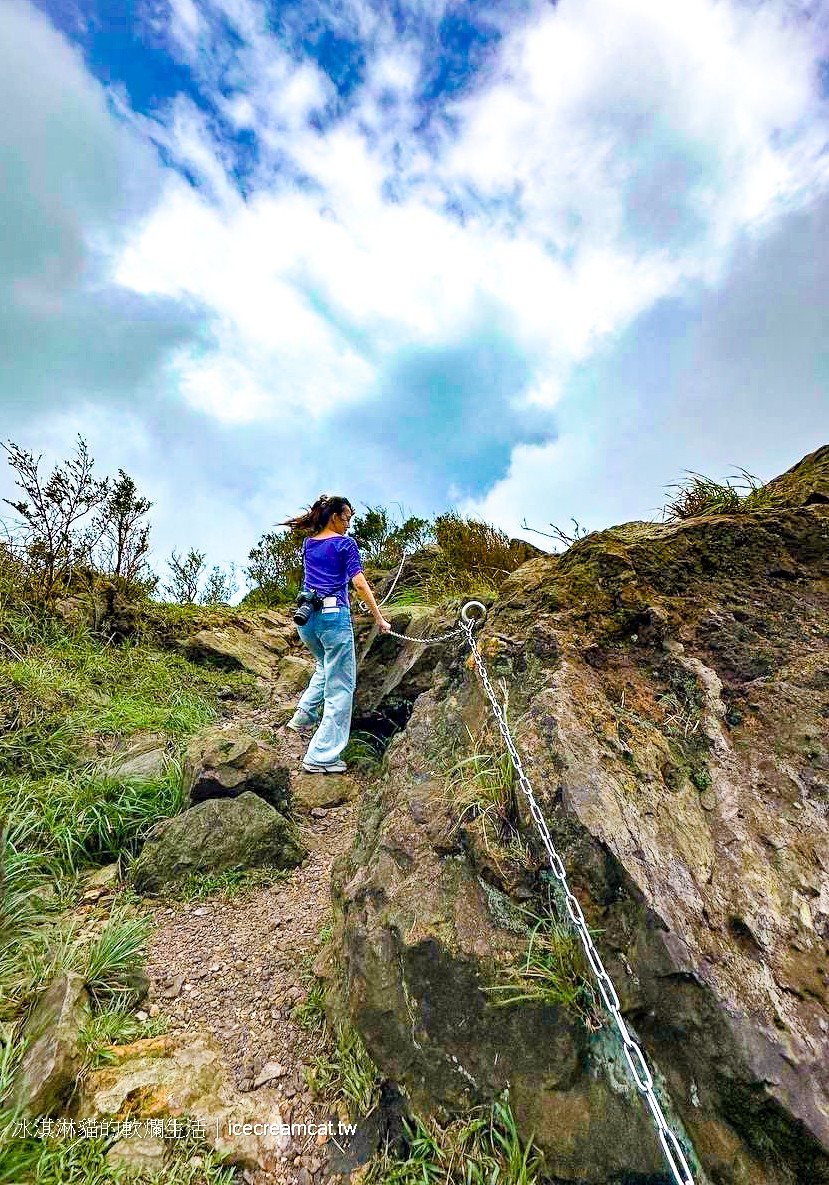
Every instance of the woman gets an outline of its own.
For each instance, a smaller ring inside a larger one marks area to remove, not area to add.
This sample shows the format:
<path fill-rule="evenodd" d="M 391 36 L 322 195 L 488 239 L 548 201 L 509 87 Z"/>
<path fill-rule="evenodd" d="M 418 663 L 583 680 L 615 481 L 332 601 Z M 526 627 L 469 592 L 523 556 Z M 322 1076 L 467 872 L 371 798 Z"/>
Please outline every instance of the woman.
<path fill-rule="evenodd" d="M 287 727 L 305 735 L 318 723 L 320 707 L 323 716 L 303 758 L 302 769 L 310 773 L 343 773 L 347 767 L 339 757 L 348 742 L 356 674 L 356 660 L 348 594 L 349 580 L 362 595 L 381 631 L 388 632 L 392 626 L 382 615 L 364 574 L 356 543 L 346 535 L 354 511 L 347 498 L 322 495 L 305 514 L 281 524 L 300 531 L 309 529 L 313 532 L 303 543 L 304 578 L 303 590 L 315 590 L 323 600 L 322 607 L 314 610 L 306 624 L 296 626 L 300 637 L 317 662 L 316 669 Z"/>

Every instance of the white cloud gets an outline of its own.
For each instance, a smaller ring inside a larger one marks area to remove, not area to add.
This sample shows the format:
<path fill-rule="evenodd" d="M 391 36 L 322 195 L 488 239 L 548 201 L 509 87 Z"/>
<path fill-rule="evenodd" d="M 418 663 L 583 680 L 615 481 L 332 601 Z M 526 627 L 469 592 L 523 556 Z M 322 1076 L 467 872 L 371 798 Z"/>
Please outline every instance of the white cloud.
<path fill-rule="evenodd" d="M 321 411 L 343 400 L 372 399 L 382 358 L 405 346 L 451 340 L 473 322 L 482 301 L 501 308 L 501 318 L 538 367 L 530 401 L 550 406 L 565 386 L 569 369 L 659 299 L 700 277 L 716 283 L 739 234 L 813 198 L 829 179 L 809 66 L 814 50 L 808 29 L 777 2 L 748 10 L 735 3 L 689 0 L 682 19 L 658 0 L 633 0 L 623 10 L 609 0 L 565 0 L 505 38 L 493 85 L 453 105 L 461 129 L 437 161 L 411 146 L 417 61 L 412 43 L 395 45 L 374 21 L 379 46 L 353 114 L 321 133 L 306 122 L 331 96 L 331 85 L 314 64 L 292 62 L 265 29 L 260 8 L 249 0 L 221 0 L 220 8 L 245 40 L 237 65 L 245 89 L 223 102 L 226 115 L 315 182 L 314 191 L 293 191 L 282 182 L 241 205 L 203 116 L 180 100 L 167 118 L 167 145 L 201 178 L 215 205 L 172 186 L 168 200 L 123 258 L 118 278 L 144 292 L 190 293 L 215 310 L 225 362 L 199 363 L 183 384 L 188 397 L 215 414 L 271 417 L 292 395 L 267 396 L 273 370 L 285 374 L 296 399 Z M 442 210 L 445 192 L 470 184 L 489 204 L 463 226 Z M 490 205 L 517 187 L 520 225 Z M 193 13 L 183 4 L 175 20 L 195 34 Z M 385 185 L 402 184 L 402 198 L 390 203 Z M 659 172 L 663 153 L 673 154 L 672 173 Z M 232 396 L 221 399 L 221 383 L 233 375 Z M 391 90 L 400 102 L 387 110 L 380 99 Z"/>
<path fill-rule="evenodd" d="M 620 498 L 640 514 L 656 499 L 652 490 L 639 498 L 645 473 L 656 488 L 681 456 L 680 444 L 643 452 L 632 435 L 628 454 L 618 448 L 620 412 L 610 387 L 588 407 L 573 377 L 660 299 L 726 283 L 739 245 L 749 236 L 759 242 L 829 189 L 826 104 L 816 93 L 814 66 L 827 25 L 805 21 L 787 1 L 689 0 L 680 14 L 663 0 L 568 0 L 538 6 L 530 23 L 508 29 L 474 92 L 450 104 L 451 125 L 435 120 L 425 139 L 413 130 L 424 115 L 415 98 L 426 53 L 413 32 L 398 38 L 389 18 L 363 3 L 319 13 L 345 35 L 371 38 L 365 80 L 345 118 L 332 119 L 337 91 L 318 64 L 294 59 L 269 31 L 264 6 L 254 0 L 173 0 L 168 35 L 230 127 L 254 132 L 258 151 L 243 201 L 232 174 L 234 144 L 220 140 L 222 123 L 182 96 L 150 120 L 126 109 L 124 92 L 109 91 L 134 134 L 161 146 L 200 180 L 200 194 L 169 171 L 162 199 L 144 220 L 104 218 L 112 267 L 113 281 L 145 297 L 167 296 L 206 309 L 213 341 L 178 349 L 166 371 L 167 399 L 228 434 L 304 424 L 322 432 L 326 415 L 341 406 L 375 402 L 401 354 L 460 343 L 484 322 L 505 334 L 534 371 L 523 399 L 540 409 L 554 408 L 563 434 L 556 444 L 515 449 L 510 472 L 479 505 L 499 522 L 560 496 L 557 517 L 586 516 L 592 525 L 623 516 Z M 77 90 L 108 130 L 91 138 L 102 147 L 103 178 L 117 150 L 101 92 L 55 33 L 55 56 L 41 54 L 32 67 L 43 95 L 64 112 L 67 88 L 52 86 L 44 60 L 75 71 L 67 102 Z M 76 282 L 84 260 L 67 247 L 37 273 L 18 277 L 16 298 L 35 311 L 54 310 L 62 285 Z M 86 167 L 72 177 L 89 205 L 99 200 L 97 180 Z M 629 423 L 645 434 L 656 430 L 628 391 Z M 217 13 L 231 23 L 241 43 L 222 39 Z M 88 213 L 82 235 L 101 233 Z M 629 456 L 639 457 L 639 471 L 626 477 Z M 439 17 L 443 0 L 420 6 Z M 573 493 L 593 490 L 583 507 Z M 14 0 L 4 12 L 30 11 Z M 309 121 L 322 112 L 323 132 Z M 465 487 L 458 474 L 451 497 Z"/>

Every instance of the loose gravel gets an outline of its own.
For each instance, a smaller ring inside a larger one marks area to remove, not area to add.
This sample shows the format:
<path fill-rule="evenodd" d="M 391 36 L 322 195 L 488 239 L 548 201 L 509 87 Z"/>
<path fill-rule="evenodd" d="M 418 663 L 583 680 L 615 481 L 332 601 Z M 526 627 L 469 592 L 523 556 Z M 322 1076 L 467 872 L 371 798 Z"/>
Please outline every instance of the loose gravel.
<path fill-rule="evenodd" d="M 322 1038 L 290 1018 L 295 1005 L 307 997 L 313 963 L 322 946 L 321 931 L 331 923 L 330 877 L 333 859 L 350 846 L 355 826 L 356 802 L 326 809 L 316 808 L 299 823 L 309 857 L 287 880 L 228 901 L 219 896 L 189 903 L 164 901 L 153 908 L 154 928 L 149 944 L 147 968 L 153 1012 L 167 1019 L 170 1033 L 209 1031 L 221 1047 L 238 1090 L 248 1093 L 266 1085 L 277 1090 L 283 1122 L 323 1122 L 335 1116 L 326 1101 L 311 1097 L 302 1072 L 321 1047 Z M 306 1147 L 295 1145 L 281 1175 L 263 1172 L 245 1175 L 251 1185 L 315 1185 L 339 1179 L 325 1175 L 324 1148 L 311 1137 Z M 307 742 L 280 729 L 280 738 L 297 765 Z"/>

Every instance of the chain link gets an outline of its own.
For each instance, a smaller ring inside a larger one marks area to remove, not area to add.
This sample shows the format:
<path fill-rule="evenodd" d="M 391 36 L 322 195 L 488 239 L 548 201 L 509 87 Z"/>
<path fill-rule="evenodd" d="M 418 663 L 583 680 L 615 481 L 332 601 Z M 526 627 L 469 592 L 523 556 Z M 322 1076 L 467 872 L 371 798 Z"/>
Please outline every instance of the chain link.
<path fill-rule="evenodd" d="M 665 1158 L 677 1185 L 695 1185 L 683 1148 L 669 1127 L 654 1091 L 654 1081 L 641 1047 L 633 1037 L 621 1014 L 619 997 L 594 944 L 581 907 L 569 886 L 565 867 L 553 844 L 549 830 L 536 800 L 502 710 L 473 637 L 476 622 L 469 620 L 464 611 L 462 627 L 498 726 L 516 771 L 520 788 L 528 801 L 529 809 L 545 847 L 553 874 L 562 885 L 567 912 L 575 930 L 578 934 L 605 1006 L 613 1018 L 623 1043 L 623 1052 L 632 1077 L 651 1112 Z"/>

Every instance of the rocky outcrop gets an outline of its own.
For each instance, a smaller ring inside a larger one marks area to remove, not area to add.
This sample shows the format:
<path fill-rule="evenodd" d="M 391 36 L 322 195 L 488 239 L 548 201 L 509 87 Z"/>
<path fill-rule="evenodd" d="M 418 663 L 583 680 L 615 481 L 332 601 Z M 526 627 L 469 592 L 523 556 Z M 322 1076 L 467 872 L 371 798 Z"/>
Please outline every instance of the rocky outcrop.
<path fill-rule="evenodd" d="M 722 1185 L 796 1185 L 829 1181 L 829 747 L 829 507 L 811 497 L 826 479 L 829 449 L 807 458 L 809 490 L 788 477 L 789 507 L 666 524 L 633 523 L 589 536 L 561 555 L 532 559 L 507 578 L 478 638 L 492 680 L 502 698 L 537 798 L 622 1002 L 623 1011 L 655 1067 L 662 1107 L 693 1145 L 696 1180 Z M 475 745 L 497 757 L 502 751 L 477 675 L 461 641 L 433 653 L 431 686 L 416 697 L 410 722 L 388 749 L 386 779 L 365 799 L 357 842 L 334 876 L 343 1003 L 384 1072 L 405 1084 L 421 1107 L 456 1106 L 492 1096 L 509 1081 L 520 1124 L 542 1145 L 553 1177 L 600 1184 L 663 1171 L 660 1149 L 608 1026 L 595 1033 L 566 1005 L 525 1003 L 497 1009 L 489 989 L 527 948 L 526 918 L 514 913 L 518 901 L 542 912 L 544 855 L 521 795 L 502 812 L 459 798 L 463 759 Z M 380 687 L 369 649 L 363 672 Z"/>
<path fill-rule="evenodd" d="M 26 1051 L 16 1077 L 14 1097 L 23 1112 L 34 1117 L 54 1114 L 65 1104 L 72 1093 L 83 1059 L 80 1030 L 89 1013 L 89 1000 L 82 975 L 66 972 L 54 980 L 37 1002 L 25 1026 L 22 1036 Z"/>
<path fill-rule="evenodd" d="M 273 700 L 288 700 L 306 686 L 315 665 L 304 650 L 290 618 L 275 611 L 266 611 L 253 616 L 233 615 L 219 623 L 203 627 L 183 639 L 174 639 L 172 644 L 191 661 L 204 662 L 231 669 L 245 670 L 268 682 Z"/>
<path fill-rule="evenodd" d="M 279 1157 L 291 1142 L 272 1092 L 262 1088 L 253 1096 L 240 1095 L 230 1083 L 220 1049 L 209 1035 L 198 1034 L 182 1038 L 168 1037 L 150 1038 L 125 1046 L 108 1046 L 111 1064 L 84 1076 L 76 1109 L 80 1120 L 125 1119 L 180 1118 L 182 1132 L 191 1124 L 198 1124 L 207 1142 L 231 1162 L 252 1170 L 275 1168 Z M 123 1140 L 116 1146 L 118 1163 L 152 1168 L 164 1160 L 164 1142 L 154 1144 L 141 1139 Z"/>
<path fill-rule="evenodd" d="M 184 791 L 193 805 L 211 798 L 235 798 L 246 792 L 255 793 L 280 811 L 285 811 L 289 806 L 291 790 L 290 772 L 280 750 L 257 739 L 241 728 L 213 727 L 194 735 L 187 744 L 183 770 Z"/>
<path fill-rule="evenodd" d="M 292 823 L 256 794 L 246 792 L 235 799 L 209 799 L 172 818 L 163 820 L 152 829 L 131 871 L 131 878 L 138 892 L 154 894 L 192 874 L 218 873 L 229 869 L 267 867 L 282 869 L 296 867 L 306 855 Z"/>

